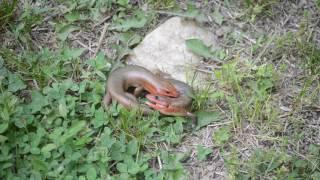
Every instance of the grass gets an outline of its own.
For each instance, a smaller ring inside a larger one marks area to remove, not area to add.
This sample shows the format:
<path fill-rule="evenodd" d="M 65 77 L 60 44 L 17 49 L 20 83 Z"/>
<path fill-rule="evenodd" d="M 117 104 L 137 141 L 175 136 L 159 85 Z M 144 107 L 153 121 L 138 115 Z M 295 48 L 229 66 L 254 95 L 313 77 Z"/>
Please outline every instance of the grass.
<path fill-rule="evenodd" d="M 264 22 L 265 15 L 275 15 L 273 7 L 286 7 L 288 2 L 246 0 L 243 4 L 225 7 L 223 3 L 208 1 L 196 4 L 185 4 L 172 1 L 161 1 L 151 0 L 134 3 L 127 1 L 92 1 L 86 0 L 79 2 L 69 0 L 55 4 L 41 2 L 39 7 L 31 3 L 23 3 L 16 1 L 1 1 L 0 18 L 2 32 L 0 39 L 4 42 L 0 48 L 0 163 L 0 179 L 185 179 L 220 171 L 223 178 L 238 179 L 320 179 L 320 169 L 319 124 L 316 119 L 318 115 L 320 86 L 319 81 L 320 53 L 318 32 L 319 28 L 314 25 L 313 15 L 318 14 L 311 9 L 301 17 L 292 15 L 288 20 L 299 19 L 299 24 L 292 24 L 282 27 L 283 31 L 257 33 L 255 23 Z M 249 32 L 227 33 L 220 40 L 222 48 L 216 49 L 207 46 L 199 39 L 188 39 L 185 45 L 194 53 L 203 57 L 206 64 L 215 68 L 205 71 L 212 75 L 211 84 L 195 93 L 193 107 L 199 117 L 195 128 L 191 120 L 179 117 L 164 117 L 156 113 L 149 116 L 143 116 L 135 111 L 129 111 L 114 102 L 107 111 L 102 108 L 101 101 L 105 91 L 105 82 L 111 70 L 122 63 L 122 59 L 139 43 L 149 29 L 166 14 L 174 14 L 201 22 L 205 22 L 206 26 L 216 27 L 211 21 L 200 21 L 209 14 L 217 14 L 217 9 L 221 18 L 213 20 L 221 26 L 248 22 Z M 97 44 L 89 44 L 97 41 L 105 22 L 109 23 L 108 36 L 96 56 L 89 50 L 97 48 Z M 235 6 L 250 19 L 234 18 Z M 141 2 L 148 3 L 149 10 L 145 11 L 141 10 Z M 158 10 L 164 10 L 165 14 L 157 15 Z M 211 5 L 220 6 L 210 10 Z M 101 52 L 106 49 L 108 56 Z M 215 170 L 209 169 L 212 164 Z M 290 30 L 296 26 L 295 32 Z"/>
<path fill-rule="evenodd" d="M 219 81 L 220 86 L 231 90 L 232 94 L 231 96 L 226 96 L 225 99 L 228 104 L 232 114 L 232 119 L 236 127 L 241 126 L 243 119 L 247 119 L 251 122 L 266 123 L 270 123 L 276 120 L 277 114 L 276 109 L 272 107 L 271 102 L 271 94 L 272 90 L 275 86 L 277 81 L 277 75 L 272 65 L 263 64 L 259 66 L 254 66 L 251 64 L 243 64 L 242 67 L 238 60 L 234 60 L 234 62 L 228 63 L 222 66 L 221 70 L 216 71 L 215 75 Z"/>
<path fill-rule="evenodd" d="M 15 10 L 16 10 L 18 1 L 16 0 L 11 1 L 7 0 L 3 0 L 5 1 L 0 2 L 0 23 L 1 25 L 0 30 L 8 23 L 14 14 Z"/>
<path fill-rule="evenodd" d="M 272 1 L 264 0 L 245 0 L 243 4 L 244 4 L 245 10 L 245 16 L 252 22 L 253 22 L 258 18 L 261 16 L 268 15 L 268 16 L 272 15 L 272 13 L 271 9 L 273 4 L 277 4 L 278 0 L 270 0 Z"/>

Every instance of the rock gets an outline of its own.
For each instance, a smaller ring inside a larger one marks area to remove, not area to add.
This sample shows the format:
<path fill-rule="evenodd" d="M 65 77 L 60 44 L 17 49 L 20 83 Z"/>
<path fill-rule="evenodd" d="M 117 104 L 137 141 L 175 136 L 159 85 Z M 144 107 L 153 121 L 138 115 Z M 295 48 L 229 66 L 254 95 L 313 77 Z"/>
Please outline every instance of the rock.
<path fill-rule="evenodd" d="M 195 68 L 200 65 L 202 58 L 194 54 L 187 49 L 185 41 L 188 39 L 194 38 L 201 39 L 206 45 L 210 45 L 213 47 L 217 47 L 217 41 L 215 35 L 209 31 L 199 26 L 193 21 L 188 21 L 178 17 L 172 17 L 146 36 L 142 42 L 138 45 L 128 57 L 127 62 L 129 64 L 134 64 L 142 66 L 152 71 L 162 71 L 165 73 L 170 74 L 172 78 L 191 84 L 190 83 L 195 73 Z M 204 87 L 205 83 L 208 83 L 207 74 L 197 72 L 197 76 L 192 86 Z"/>

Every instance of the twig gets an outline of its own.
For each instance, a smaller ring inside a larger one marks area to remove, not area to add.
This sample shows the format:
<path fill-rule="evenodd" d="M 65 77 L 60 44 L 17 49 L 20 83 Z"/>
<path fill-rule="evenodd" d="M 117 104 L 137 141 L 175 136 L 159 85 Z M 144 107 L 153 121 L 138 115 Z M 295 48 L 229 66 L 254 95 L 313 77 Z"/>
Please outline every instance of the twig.
<path fill-rule="evenodd" d="M 70 35 L 73 41 L 74 40 L 75 41 L 80 45 L 85 48 L 89 51 L 93 53 L 96 52 L 89 47 L 83 43 L 79 40 L 78 40 L 77 36 L 79 36 L 79 33 L 81 32 L 77 33 L 76 35 L 70 34 Z"/>
<path fill-rule="evenodd" d="M 256 44 L 256 40 L 253 39 L 246 35 L 241 33 L 240 31 L 236 31 L 237 34 L 242 36 L 243 37 L 247 40 L 251 42 L 252 43 Z M 261 46 L 260 44 L 259 46 Z"/>
<path fill-rule="evenodd" d="M 100 49 L 104 38 L 107 30 L 108 24 L 109 23 L 105 23 L 102 33 L 99 40 L 97 48 L 94 54 L 94 58 L 95 57 Z"/>
<path fill-rule="evenodd" d="M 220 123 L 209 125 L 208 126 L 208 127 L 212 127 L 224 125 L 233 123 L 233 121 L 229 121 L 227 122 Z"/>
<path fill-rule="evenodd" d="M 212 71 L 204 70 L 199 68 L 195 68 L 194 67 L 191 69 L 204 73 L 211 74 L 215 73 Z"/>
<path fill-rule="evenodd" d="M 34 79 L 32 80 L 34 85 L 37 90 L 39 90 L 40 89 L 36 80 Z"/>
<path fill-rule="evenodd" d="M 94 53 L 96 52 L 89 47 L 83 43 L 79 40 L 76 40 L 77 43 L 88 50 L 93 53 Z"/>
<path fill-rule="evenodd" d="M 110 15 L 106 17 L 102 20 L 94 25 L 93 28 L 94 30 L 95 27 L 100 25 L 111 18 L 113 16 Z"/>
<path fill-rule="evenodd" d="M 157 156 L 157 157 L 158 162 L 159 166 L 160 171 L 162 169 L 162 165 L 161 161 L 160 156 Z"/>

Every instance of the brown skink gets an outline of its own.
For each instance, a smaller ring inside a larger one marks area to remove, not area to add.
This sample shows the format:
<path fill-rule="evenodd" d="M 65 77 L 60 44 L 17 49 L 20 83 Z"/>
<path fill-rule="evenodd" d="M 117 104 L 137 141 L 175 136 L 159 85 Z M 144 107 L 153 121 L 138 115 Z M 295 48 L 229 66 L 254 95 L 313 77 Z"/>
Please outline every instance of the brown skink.
<path fill-rule="evenodd" d="M 130 65 L 125 67 L 119 68 L 113 71 L 109 76 L 107 83 L 106 90 L 106 94 L 103 100 L 103 104 L 106 108 L 110 104 L 112 100 L 115 100 L 126 108 L 139 108 L 145 114 L 149 114 L 153 112 L 152 110 L 146 107 L 141 107 L 136 98 L 133 94 L 128 93 L 127 91 L 129 87 L 136 87 L 136 92 L 141 91 L 141 88 L 145 89 L 145 90 L 154 95 L 164 97 L 178 97 L 179 93 L 176 88 L 170 81 L 155 75 L 148 70 L 140 66 Z M 168 105 L 164 102 L 157 102 L 164 106 Z"/>

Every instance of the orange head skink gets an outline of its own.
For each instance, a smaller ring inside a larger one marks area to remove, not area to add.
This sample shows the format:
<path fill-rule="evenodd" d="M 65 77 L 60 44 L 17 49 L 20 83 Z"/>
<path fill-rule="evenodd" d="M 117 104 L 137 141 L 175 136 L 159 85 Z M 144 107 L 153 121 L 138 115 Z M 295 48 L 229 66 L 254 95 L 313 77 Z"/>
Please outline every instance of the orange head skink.
<path fill-rule="evenodd" d="M 133 94 L 128 93 L 127 91 L 129 87 L 138 87 L 135 89 L 140 89 L 142 88 L 154 95 L 169 97 L 178 97 L 179 93 L 175 87 L 171 82 L 155 75 L 148 70 L 140 66 L 130 65 L 125 67 L 119 68 L 115 70 L 110 74 L 107 83 L 106 94 L 104 98 L 103 103 L 105 107 L 113 100 L 118 102 L 125 107 L 128 108 L 140 107 L 138 102 L 136 98 Z M 153 110 L 141 107 L 141 109 L 144 114 L 149 114 Z M 164 102 L 159 102 L 163 105 L 168 105 Z"/>
<path fill-rule="evenodd" d="M 192 88 L 186 84 L 180 81 L 172 79 L 170 79 L 170 81 L 180 93 L 180 97 L 174 98 L 166 96 L 162 96 L 151 94 L 147 94 L 146 97 L 149 101 L 145 102 L 148 106 L 161 112 L 162 114 L 176 116 L 184 116 L 195 117 L 195 115 L 191 113 L 192 100 L 193 92 Z"/>

